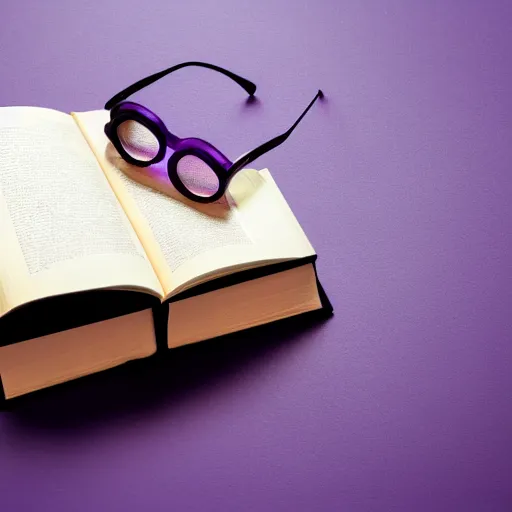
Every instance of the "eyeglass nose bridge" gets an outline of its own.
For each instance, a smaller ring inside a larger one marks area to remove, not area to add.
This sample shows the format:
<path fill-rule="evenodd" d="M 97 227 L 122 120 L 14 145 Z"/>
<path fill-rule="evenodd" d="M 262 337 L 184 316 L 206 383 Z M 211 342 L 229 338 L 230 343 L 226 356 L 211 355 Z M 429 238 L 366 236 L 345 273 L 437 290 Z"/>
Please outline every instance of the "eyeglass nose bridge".
<path fill-rule="evenodd" d="M 183 139 L 181 139 L 177 136 L 172 133 L 166 128 L 165 133 L 166 143 L 167 147 L 168 147 L 174 151 L 176 151 L 176 150 L 180 143 Z"/>

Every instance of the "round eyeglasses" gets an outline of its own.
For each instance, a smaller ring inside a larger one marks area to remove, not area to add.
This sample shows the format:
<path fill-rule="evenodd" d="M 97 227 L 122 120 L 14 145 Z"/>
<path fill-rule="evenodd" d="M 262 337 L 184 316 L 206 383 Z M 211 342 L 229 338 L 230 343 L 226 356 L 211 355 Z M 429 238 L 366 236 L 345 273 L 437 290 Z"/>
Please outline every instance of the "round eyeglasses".
<path fill-rule="evenodd" d="M 203 62 L 185 62 L 149 76 L 131 85 L 111 98 L 105 105 L 105 109 L 110 110 L 110 120 L 105 126 L 105 133 L 121 156 L 126 162 L 139 167 L 146 167 L 162 161 L 169 147 L 173 152 L 167 163 L 168 176 L 175 188 L 186 197 L 194 201 L 205 203 L 214 202 L 223 196 L 232 178 L 247 165 L 265 153 L 277 147 L 286 140 L 316 101 L 324 96 L 320 90 L 292 126 L 285 132 L 271 139 L 233 161 L 229 159 L 211 144 L 199 138 L 180 138 L 169 131 L 161 119 L 149 109 L 137 103 L 125 101 L 128 97 L 176 70 L 189 66 L 199 66 L 217 71 L 234 80 L 251 96 L 256 92 L 256 84 L 223 68 Z"/>

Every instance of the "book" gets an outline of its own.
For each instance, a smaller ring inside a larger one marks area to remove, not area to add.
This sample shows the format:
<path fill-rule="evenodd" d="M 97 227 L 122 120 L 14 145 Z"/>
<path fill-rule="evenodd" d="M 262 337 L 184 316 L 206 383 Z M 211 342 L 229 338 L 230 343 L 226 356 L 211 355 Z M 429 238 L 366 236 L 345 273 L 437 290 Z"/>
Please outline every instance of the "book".
<path fill-rule="evenodd" d="M 168 181 L 165 163 L 142 169 L 132 167 L 120 158 L 102 130 L 109 117 L 107 110 L 67 114 L 40 107 L 4 107 L 0 109 L 0 399 L 8 400 L 54 385 L 187 344 L 202 341 L 304 313 L 332 309 L 316 275 L 315 252 L 268 170 L 245 169 L 234 178 L 224 199 L 212 204 L 197 204 L 179 195 Z"/>

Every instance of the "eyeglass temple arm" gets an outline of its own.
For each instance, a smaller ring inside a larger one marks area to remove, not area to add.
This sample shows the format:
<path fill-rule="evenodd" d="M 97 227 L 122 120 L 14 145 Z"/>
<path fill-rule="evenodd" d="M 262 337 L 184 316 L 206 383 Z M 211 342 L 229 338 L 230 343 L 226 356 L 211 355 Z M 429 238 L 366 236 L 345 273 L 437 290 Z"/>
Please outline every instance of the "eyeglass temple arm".
<path fill-rule="evenodd" d="M 192 62 L 186 62 L 176 65 L 142 79 L 129 86 L 115 95 L 109 100 L 106 103 L 104 108 L 108 110 L 121 101 L 127 98 L 136 92 L 148 86 L 171 73 L 184 67 L 193 66 L 201 67 L 213 70 L 225 75 L 233 80 L 238 84 L 250 95 L 253 96 L 256 90 L 256 85 L 252 82 L 240 76 L 235 74 L 230 71 L 215 65 L 202 62 L 190 61 Z"/>
<path fill-rule="evenodd" d="M 323 98 L 324 94 L 319 89 L 316 95 L 300 116 L 290 128 L 285 132 L 260 145 L 256 148 L 238 158 L 233 164 L 229 170 L 229 172 L 234 173 L 241 169 L 264 154 L 275 148 L 285 142 L 303 118 L 311 108 L 318 98 Z"/>

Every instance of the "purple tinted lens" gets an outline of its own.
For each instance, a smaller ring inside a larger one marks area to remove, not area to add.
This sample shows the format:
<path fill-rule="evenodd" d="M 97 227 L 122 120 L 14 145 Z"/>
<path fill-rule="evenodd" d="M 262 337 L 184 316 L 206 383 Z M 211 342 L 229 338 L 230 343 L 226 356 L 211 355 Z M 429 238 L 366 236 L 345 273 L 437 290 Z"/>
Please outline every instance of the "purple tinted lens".
<path fill-rule="evenodd" d="M 148 128 L 134 120 L 128 120 L 121 123 L 117 128 L 117 132 L 120 142 L 127 153 L 133 158 L 137 160 L 146 162 L 150 161 L 156 157 L 159 151 L 159 143 L 157 138 Z"/>
<path fill-rule="evenodd" d="M 212 197 L 219 189 L 219 180 L 215 172 L 201 159 L 193 155 L 186 155 L 179 160 L 177 164 L 177 173 L 180 180 L 189 191 L 195 195 L 203 197 Z"/>

